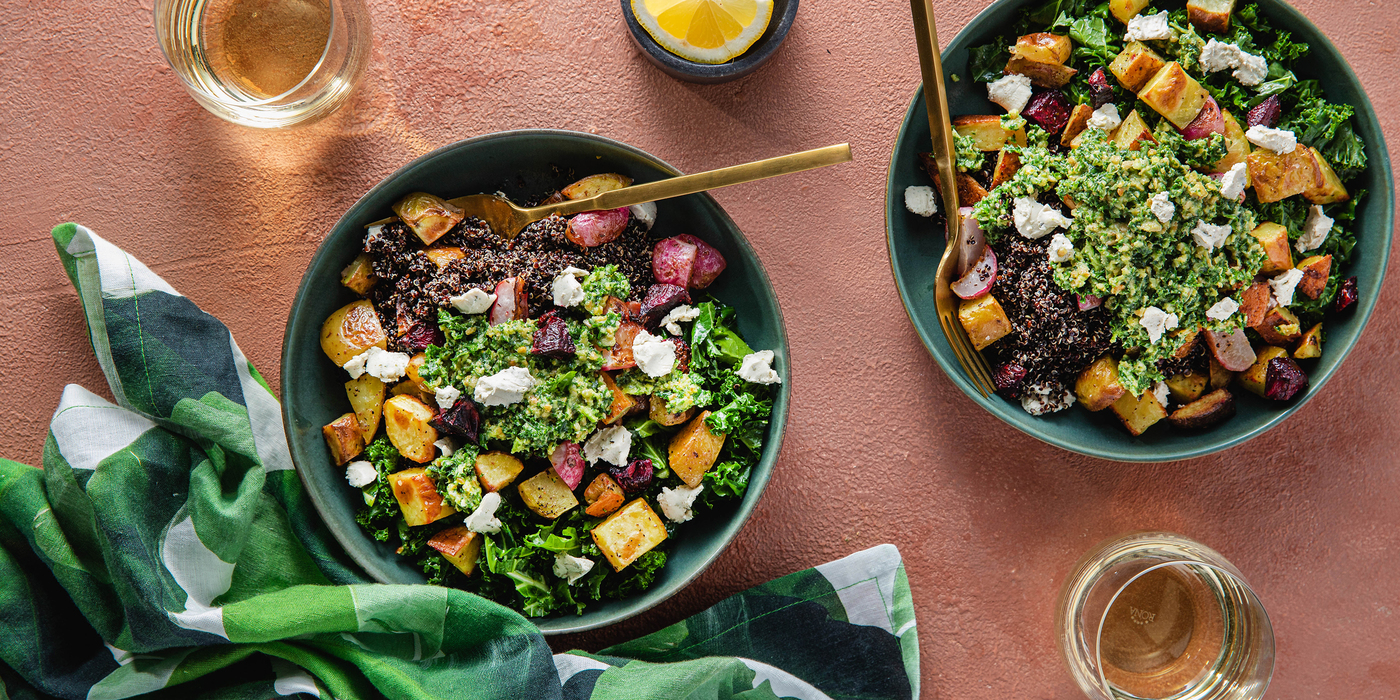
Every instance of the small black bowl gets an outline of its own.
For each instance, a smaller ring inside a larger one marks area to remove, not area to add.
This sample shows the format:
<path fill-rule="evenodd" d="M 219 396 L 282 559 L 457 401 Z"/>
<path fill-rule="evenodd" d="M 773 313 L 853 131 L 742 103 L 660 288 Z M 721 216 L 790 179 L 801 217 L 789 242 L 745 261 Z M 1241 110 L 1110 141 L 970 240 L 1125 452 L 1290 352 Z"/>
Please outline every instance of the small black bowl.
<path fill-rule="evenodd" d="M 772 17 L 764 33 L 744 54 L 723 64 L 706 64 L 690 61 L 671 53 L 657 43 L 639 23 L 631 11 L 631 0 L 621 0 L 622 12 L 633 39 L 648 60 L 672 77 L 691 82 L 711 84 L 725 82 L 742 77 L 752 72 L 772 57 L 785 38 L 794 20 L 798 7 L 798 0 L 775 0 Z"/>

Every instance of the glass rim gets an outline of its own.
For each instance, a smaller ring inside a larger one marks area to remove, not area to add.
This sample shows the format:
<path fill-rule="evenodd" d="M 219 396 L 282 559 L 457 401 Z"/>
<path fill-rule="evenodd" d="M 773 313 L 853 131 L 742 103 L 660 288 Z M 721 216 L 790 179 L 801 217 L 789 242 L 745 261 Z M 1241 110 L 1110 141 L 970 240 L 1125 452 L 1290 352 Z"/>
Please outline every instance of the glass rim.
<path fill-rule="evenodd" d="M 305 87 L 323 67 L 330 53 L 338 22 L 335 9 L 340 0 L 326 0 L 330 14 L 330 23 L 326 41 L 315 64 L 297 84 L 279 94 L 259 100 L 250 100 L 240 103 L 245 106 L 258 107 L 276 104 Z M 156 27 L 158 43 L 167 64 L 173 69 L 175 65 L 165 41 L 161 40 L 160 13 L 163 6 L 176 5 L 184 3 L 195 3 L 199 6 L 201 21 L 203 13 L 202 5 L 209 0 L 153 0 L 153 23 Z M 180 70 L 172 70 L 187 87 L 198 89 Z"/>

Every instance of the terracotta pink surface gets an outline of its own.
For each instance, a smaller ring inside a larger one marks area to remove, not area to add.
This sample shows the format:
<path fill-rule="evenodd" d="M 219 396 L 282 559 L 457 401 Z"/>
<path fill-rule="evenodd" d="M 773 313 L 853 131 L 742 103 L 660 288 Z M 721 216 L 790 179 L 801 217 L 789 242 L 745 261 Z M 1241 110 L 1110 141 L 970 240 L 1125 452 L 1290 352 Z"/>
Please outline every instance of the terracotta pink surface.
<path fill-rule="evenodd" d="M 783 453 L 764 499 L 731 549 L 687 591 L 638 619 L 595 633 L 554 640 L 555 647 L 593 649 L 659 628 L 754 584 L 883 542 L 897 543 L 906 560 L 917 608 L 926 698 L 1077 698 L 1050 633 L 1057 587 L 1078 556 L 1104 537 L 1143 528 L 1175 530 L 1214 546 L 1248 575 L 1268 607 L 1277 633 L 1279 663 L 1270 697 L 1396 697 L 1400 692 L 1400 397 L 1392 386 L 1400 356 L 1400 277 L 1394 272 L 1367 333 L 1326 389 L 1279 429 L 1220 455 L 1183 463 L 1131 466 L 1077 457 L 1028 438 L 991 418 L 960 393 L 931 361 L 900 308 L 885 252 L 882 203 L 889 152 L 919 74 L 907 4 L 897 0 L 804 3 L 786 44 L 760 72 L 729 85 L 697 86 L 667 78 L 633 51 L 616 0 L 372 1 L 376 40 L 370 73 L 348 109 L 309 129 L 271 134 L 232 126 L 203 111 L 181 89 L 155 45 L 150 1 L 59 0 L 41 5 L 8 1 L 0 31 L 0 287 L 0 455 L 39 464 L 48 419 L 66 382 L 107 393 L 84 333 L 78 302 L 57 261 L 47 230 L 57 222 L 79 221 L 129 251 L 226 324 L 274 387 L 287 311 L 306 262 L 339 213 L 382 177 L 417 155 L 464 137 L 510 128 L 553 127 L 595 132 L 637 145 L 690 172 L 845 141 L 853 143 L 855 163 L 715 192 L 764 259 L 789 322 L 794 403 Z M 1387 4 L 1308 0 L 1296 4 L 1338 44 L 1370 94 L 1393 147 L 1400 146 L 1400 82 L 1393 78 L 1400 18 Z M 945 42 L 984 5 L 974 0 L 936 4 Z"/>

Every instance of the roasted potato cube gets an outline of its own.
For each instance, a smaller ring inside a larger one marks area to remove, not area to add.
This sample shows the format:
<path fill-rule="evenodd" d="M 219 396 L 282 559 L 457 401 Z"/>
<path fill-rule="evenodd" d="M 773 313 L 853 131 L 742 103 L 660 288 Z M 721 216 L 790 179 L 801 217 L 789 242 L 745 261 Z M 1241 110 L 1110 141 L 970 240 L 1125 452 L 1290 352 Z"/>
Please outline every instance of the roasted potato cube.
<path fill-rule="evenodd" d="M 388 393 L 391 396 L 407 395 L 417 399 L 430 407 L 435 404 L 435 394 L 431 392 L 425 392 L 416 384 L 410 379 L 405 379 L 389 388 Z"/>
<path fill-rule="evenodd" d="M 1285 271 L 1293 268 L 1292 250 L 1289 244 L 1288 231 L 1284 226 L 1271 222 L 1262 222 L 1251 233 L 1259 242 L 1266 254 L 1266 260 L 1258 273 L 1269 275 Z"/>
<path fill-rule="evenodd" d="M 1303 194 L 1304 198 L 1313 204 L 1325 204 L 1346 201 L 1350 199 L 1350 195 L 1331 166 L 1321 154 L 1315 149 L 1310 149 L 1317 164 L 1323 180 L 1323 184 L 1306 190 Z"/>
<path fill-rule="evenodd" d="M 1295 314 L 1286 307 L 1274 307 L 1268 311 L 1264 319 L 1255 329 L 1264 340 L 1272 345 L 1287 345 L 1292 343 L 1300 337 L 1302 332 L 1299 321 Z"/>
<path fill-rule="evenodd" d="M 1246 327 L 1255 327 L 1262 322 L 1270 307 L 1273 299 L 1271 289 L 1267 282 L 1256 282 L 1242 292 L 1240 296 L 1240 313 L 1244 315 Z"/>
<path fill-rule="evenodd" d="M 1209 33 L 1224 34 L 1229 31 L 1230 16 L 1234 8 L 1235 0 L 1188 0 L 1187 5 L 1188 21 L 1203 34 Z"/>
<path fill-rule="evenodd" d="M 420 463 L 432 462 L 436 455 L 435 443 L 439 437 L 437 431 L 430 422 L 435 416 L 435 411 L 419 399 L 409 395 L 403 394 L 391 398 L 385 402 L 383 411 L 386 433 L 390 440 L 405 458 Z"/>
<path fill-rule="evenodd" d="M 1147 45 L 1139 41 L 1134 41 L 1128 43 L 1110 64 L 1109 69 L 1123 87 L 1135 93 L 1139 90 L 1166 65 L 1166 60 Z"/>
<path fill-rule="evenodd" d="M 1196 400 L 1204 394 L 1209 382 L 1209 376 L 1192 370 L 1169 377 L 1165 380 L 1171 399 L 1178 404 L 1186 404 Z"/>
<path fill-rule="evenodd" d="M 465 254 L 460 247 L 438 246 L 428 248 L 423 252 L 436 266 L 440 270 L 453 261 L 465 258 Z"/>
<path fill-rule="evenodd" d="M 705 411 L 700 413 L 671 438 L 668 451 L 670 467 L 691 489 L 700 484 L 706 471 L 714 464 L 726 438 L 726 434 L 712 432 L 705 421 L 711 411 Z"/>
<path fill-rule="evenodd" d="M 649 419 L 659 424 L 666 426 L 678 425 L 687 421 L 694 415 L 697 409 L 693 407 L 679 413 L 672 413 L 667 409 L 665 400 L 653 395 L 650 401 L 648 415 Z"/>
<path fill-rule="evenodd" d="M 1070 146 L 1075 140 L 1087 127 L 1087 121 L 1093 113 L 1093 108 L 1086 104 L 1081 104 L 1074 107 L 1060 140 L 1062 146 Z M 998 183 L 994 182 L 994 187 Z"/>
<path fill-rule="evenodd" d="M 999 154 L 997 160 L 993 173 L 991 184 L 992 188 L 996 187 L 1012 178 L 1020 166 L 1020 160 L 1017 154 L 1004 148 Z"/>
<path fill-rule="evenodd" d="M 1246 159 L 1250 180 L 1260 203 L 1270 203 L 1320 187 L 1325 184 L 1320 168 L 1310 149 L 1301 146 L 1286 154 L 1277 154 L 1266 149 L 1254 149 Z"/>
<path fill-rule="evenodd" d="M 1106 354 L 1081 372 L 1076 381 L 1075 390 L 1078 401 L 1089 411 L 1099 411 L 1112 405 L 1126 393 L 1126 389 L 1119 383 L 1117 359 L 1110 354 Z"/>
<path fill-rule="evenodd" d="M 1228 419 L 1235 414 L 1235 405 L 1233 397 L 1228 390 L 1221 388 L 1179 408 L 1169 416 L 1169 421 L 1176 427 L 1186 429 L 1198 429 L 1212 426 Z"/>
<path fill-rule="evenodd" d="M 633 182 L 630 177 L 616 173 L 604 173 L 586 176 L 561 190 L 562 196 L 569 200 L 586 199 L 610 191 L 629 186 Z"/>
<path fill-rule="evenodd" d="M 1139 14 L 1150 2 L 1150 0 L 1110 0 L 1109 4 L 1110 10 L 1114 17 L 1118 19 L 1126 25 L 1131 19 Z"/>
<path fill-rule="evenodd" d="M 1005 74 L 1018 74 L 1025 75 L 1031 79 L 1032 84 L 1044 88 L 1057 89 L 1062 87 L 1068 83 L 1078 71 L 1059 63 L 1045 63 L 1031 60 L 1022 55 L 1013 55 L 1008 62 L 1004 70 Z"/>
<path fill-rule="evenodd" d="M 370 256 L 366 253 L 360 253 L 342 272 L 341 279 L 342 285 L 363 296 L 367 294 L 377 281 L 373 273 Z"/>
<path fill-rule="evenodd" d="M 1144 391 L 1141 396 L 1135 397 L 1130 393 L 1126 393 L 1111 405 L 1113 410 L 1125 427 L 1132 435 L 1139 436 L 1154 424 L 1167 417 L 1167 413 L 1152 391 Z"/>
<path fill-rule="evenodd" d="M 1257 350 L 1255 363 L 1245 371 L 1238 374 L 1237 379 L 1240 385 L 1249 391 L 1264 398 L 1265 395 L 1265 383 L 1269 361 L 1279 357 L 1287 357 L 1287 351 L 1281 347 L 1269 345 Z"/>
<path fill-rule="evenodd" d="M 1112 140 L 1119 149 L 1136 151 L 1140 149 L 1139 142 L 1144 141 L 1155 144 L 1155 139 L 1140 114 L 1134 108 L 1113 133 Z"/>
<path fill-rule="evenodd" d="M 414 192 L 404 196 L 392 206 L 393 210 L 399 217 L 418 237 L 424 245 L 431 245 L 457 225 L 464 217 L 463 211 L 458 207 L 434 195 L 422 192 Z"/>
<path fill-rule="evenodd" d="M 523 463 L 512 455 L 499 451 L 492 451 L 479 454 L 474 463 L 474 470 L 485 492 L 498 492 L 514 481 L 523 470 Z"/>
<path fill-rule="evenodd" d="M 972 177 L 963 173 L 957 173 L 956 180 L 958 197 L 960 206 L 965 207 L 974 206 L 988 195 L 987 191 Z"/>
<path fill-rule="evenodd" d="M 638 558 L 658 545 L 667 538 L 666 528 L 644 498 L 637 498 L 612 514 L 591 530 L 591 535 L 595 543 L 616 571 L 621 571 Z"/>
<path fill-rule="evenodd" d="M 1144 84 L 1138 94 L 1139 99 L 1150 106 L 1179 129 L 1184 128 L 1193 121 L 1200 112 L 1209 97 L 1208 91 L 1186 73 L 1179 63 L 1174 61 L 1166 64 Z"/>
<path fill-rule="evenodd" d="M 385 384 L 373 375 L 365 374 L 345 383 L 347 395 L 355 415 L 364 440 L 368 444 L 377 432 L 386 392 Z"/>
<path fill-rule="evenodd" d="M 333 459 L 337 465 L 343 465 L 362 452 L 365 446 L 365 441 L 357 419 L 354 413 L 347 413 L 323 427 L 323 434 Z"/>
<path fill-rule="evenodd" d="M 414 384 L 419 391 L 426 395 L 435 396 L 434 388 L 427 383 L 421 376 L 420 372 L 423 365 L 426 361 L 426 354 L 423 352 L 419 352 L 411 357 L 405 371 L 405 377 Z"/>
<path fill-rule="evenodd" d="M 1009 319 L 1000 305 L 989 293 L 979 298 L 961 301 L 958 313 L 959 320 L 977 351 L 985 348 L 1009 333 L 1012 329 Z"/>
<path fill-rule="evenodd" d="M 428 545 L 437 551 L 465 575 L 470 575 L 474 571 L 482 544 L 482 536 L 461 525 L 439 531 L 427 541 Z"/>
<path fill-rule="evenodd" d="M 410 526 L 420 526 L 434 522 L 457 512 L 451 505 L 446 503 L 437 490 L 431 476 L 427 474 L 425 468 L 417 467 L 400 471 L 389 475 L 389 482 L 403 514 L 406 523 Z"/>
<path fill-rule="evenodd" d="M 972 136 L 976 141 L 978 149 L 985 152 L 998 151 L 1009 141 L 1022 146 L 1027 145 L 1027 135 L 1024 129 L 1011 132 L 1002 127 L 1000 117 L 996 115 L 970 115 L 952 118 L 952 125 L 957 134 L 961 136 Z"/>
<path fill-rule="evenodd" d="M 1236 119 L 1227 111 L 1222 111 L 1222 116 L 1225 126 L 1224 136 L 1227 148 L 1227 154 L 1212 166 L 1212 172 L 1225 172 L 1229 170 L 1236 164 L 1245 162 L 1251 150 L 1251 145 L 1245 136 L 1244 130 Z"/>
<path fill-rule="evenodd" d="M 600 474 L 585 488 L 584 499 L 587 506 L 585 510 L 586 514 L 595 517 L 604 517 L 618 509 L 625 499 L 625 494 L 619 484 L 608 474 Z"/>
<path fill-rule="evenodd" d="M 543 471 L 518 484 L 518 492 L 524 505 L 537 514 L 548 519 L 556 519 L 578 505 L 578 501 L 572 491 L 552 468 Z"/>
<path fill-rule="evenodd" d="M 617 386 L 610 373 L 601 371 L 601 376 L 605 384 L 611 393 L 613 398 L 609 412 L 603 420 L 604 424 L 613 424 L 625 417 L 638 403 L 636 399 L 624 392 Z"/>
<path fill-rule="evenodd" d="M 1023 56 L 1028 60 L 1041 63 L 1063 64 L 1070 58 L 1072 47 L 1070 37 L 1043 32 L 1029 34 L 1019 37 L 1013 49 L 1015 55 Z"/>
<path fill-rule="evenodd" d="M 1325 289 L 1331 269 L 1332 258 L 1330 254 L 1326 255 L 1315 255 L 1302 259 L 1297 265 L 1297 269 L 1304 271 L 1304 277 L 1298 284 L 1297 289 L 1311 299 L 1317 299 Z"/>
<path fill-rule="evenodd" d="M 387 348 L 387 338 L 374 307 L 368 300 L 357 300 L 332 313 L 323 324 L 320 336 L 321 347 L 327 356 L 338 366 L 342 366 L 347 362 L 372 347 Z"/>
<path fill-rule="evenodd" d="M 1302 335 L 1297 346 L 1291 355 L 1296 359 L 1310 359 L 1319 357 L 1321 354 L 1321 338 L 1322 324 L 1318 322 Z"/>
<path fill-rule="evenodd" d="M 1226 387 L 1235 378 L 1235 373 L 1224 368 L 1214 357 L 1209 357 L 1209 389 L 1214 390 Z"/>

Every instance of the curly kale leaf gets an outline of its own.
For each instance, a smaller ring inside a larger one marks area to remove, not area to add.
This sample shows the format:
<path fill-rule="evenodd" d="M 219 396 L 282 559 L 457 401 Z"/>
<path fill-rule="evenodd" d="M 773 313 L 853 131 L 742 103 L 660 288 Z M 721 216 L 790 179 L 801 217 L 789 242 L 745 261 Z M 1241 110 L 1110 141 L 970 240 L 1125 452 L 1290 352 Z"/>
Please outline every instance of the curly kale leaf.
<path fill-rule="evenodd" d="M 996 81 L 1002 77 L 1004 68 L 1009 58 L 1009 53 L 1007 49 L 1007 41 L 1001 40 L 981 46 L 973 47 L 968 50 L 968 71 L 973 81 L 985 83 Z"/>
<path fill-rule="evenodd" d="M 1327 145 L 1319 150 L 1341 180 L 1345 181 L 1354 178 L 1366 169 L 1367 161 L 1364 144 L 1354 131 L 1348 121 L 1337 126 L 1336 134 Z"/>
<path fill-rule="evenodd" d="M 611 587 L 603 593 L 604 597 L 611 599 L 619 599 L 636 595 L 650 588 L 660 570 L 665 566 L 668 554 L 660 549 L 653 549 L 640 557 L 622 571 L 608 576 L 615 579 Z"/>
<path fill-rule="evenodd" d="M 698 499 L 703 507 L 713 508 L 724 500 L 742 497 L 747 489 L 752 466 L 735 460 L 718 462 L 704 475 L 703 488 Z"/>
<path fill-rule="evenodd" d="M 381 435 L 366 448 L 362 456 L 376 468 L 376 480 L 365 489 L 367 505 L 357 512 L 355 519 L 376 541 L 390 542 L 390 535 L 398 532 L 397 524 L 402 521 L 401 512 L 388 480 L 389 475 L 398 470 L 399 453 L 386 436 Z"/>

